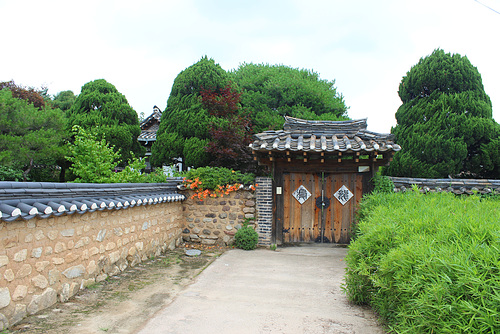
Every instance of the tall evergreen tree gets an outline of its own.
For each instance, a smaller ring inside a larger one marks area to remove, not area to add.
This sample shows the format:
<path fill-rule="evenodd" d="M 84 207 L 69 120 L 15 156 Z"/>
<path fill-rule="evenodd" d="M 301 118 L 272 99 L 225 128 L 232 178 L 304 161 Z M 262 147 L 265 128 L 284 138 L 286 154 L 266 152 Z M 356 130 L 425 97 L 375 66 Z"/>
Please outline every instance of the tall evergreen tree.
<path fill-rule="evenodd" d="M 397 124 L 392 130 L 397 142 L 402 146 L 402 150 L 395 155 L 392 163 L 386 171 L 387 175 L 398 176 L 438 178 L 453 177 L 500 177 L 500 148 L 499 144 L 500 126 L 492 119 L 492 104 L 483 87 L 481 75 L 468 59 L 457 54 L 445 53 L 442 49 L 437 49 L 430 55 L 421 59 L 403 78 L 400 84 L 398 93 L 403 103 L 396 113 Z"/>
<path fill-rule="evenodd" d="M 69 110 L 75 101 L 76 100 L 76 96 L 74 94 L 71 90 L 65 90 L 67 91 L 62 91 L 56 94 L 53 99 L 52 101 L 52 105 L 54 108 L 58 108 L 64 111 L 65 111 Z"/>
<path fill-rule="evenodd" d="M 145 150 L 139 143 L 137 139 L 141 131 L 137 114 L 129 104 L 125 96 L 118 91 L 115 86 L 103 79 L 99 79 L 85 84 L 68 112 L 70 129 L 73 125 L 78 125 L 85 129 L 91 130 L 105 139 L 119 151 L 124 162 L 132 158 L 131 153 L 136 156 L 140 156 L 144 154 Z"/>
<path fill-rule="evenodd" d="M 167 107 L 162 115 L 160 127 L 157 133 L 157 138 L 152 148 L 152 161 L 153 165 L 171 164 L 173 158 L 183 158 L 185 166 L 192 166 L 196 167 L 208 165 L 210 158 L 206 148 L 210 140 L 209 131 L 210 125 L 214 118 L 203 106 L 201 99 L 200 92 L 204 90 L 219 92 L 229 84 L 228 74 L 213 60 L 205 56 L 196 63 L 182 71 L 175 79 L 167 103 Z"/>

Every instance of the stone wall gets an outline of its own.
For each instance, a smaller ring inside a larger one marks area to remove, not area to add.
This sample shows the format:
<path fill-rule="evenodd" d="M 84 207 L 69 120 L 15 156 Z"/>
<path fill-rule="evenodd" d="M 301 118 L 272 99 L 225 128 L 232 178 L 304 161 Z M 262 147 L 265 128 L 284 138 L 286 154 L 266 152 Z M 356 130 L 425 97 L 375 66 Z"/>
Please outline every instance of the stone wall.
<path fill-rule="evenodd" d="M 183 223 L 183 202 L 166 202 L 153 205 L 137 206 L 119 210 L 104 210 L 78 214 L 55 216 L 43 219 L 38 217 L 28 220 L 0 221 L 0 331 L 20 321 L 26 316 L 48 307 L 59 301 L 64 302 L 77 293 L 79 289 L 118 273 L 146 259 L 169 249 L 174 249 L 181 239 L 181 227 Z"/>
<path fill-rule="evenodd" d="M 213 244 L 228 245 L 232 243 L 234 235 L 238 229 L 242 227 L 244 222 L 246 221 L 257 229 L 255 196 L 254 191 L 242 190 L 230 193 L 221 198 L 208 198 L 202 201 L 190 198 L 193 193 L 192 191 L 184 191 L 183 193 L 187 199 L 183 202 L 184 208 L 184 216 L 185 222 L 183 226 L 182 237 L 186 242 L 198 242 L 209 245 Z"/>

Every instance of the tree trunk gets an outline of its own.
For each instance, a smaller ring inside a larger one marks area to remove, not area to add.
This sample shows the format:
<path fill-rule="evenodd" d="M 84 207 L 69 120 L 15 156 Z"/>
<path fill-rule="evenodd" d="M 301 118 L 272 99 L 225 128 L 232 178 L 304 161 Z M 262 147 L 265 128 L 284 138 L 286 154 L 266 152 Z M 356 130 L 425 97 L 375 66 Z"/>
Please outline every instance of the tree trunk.
<path fill-rule="evenodd" d="M 32 169 L 33 167 L 33 158 L 30 158 L 30 162 L 27 169 L 23 172 L 23 181 L 26 182 L 27 180 L 27 176 Z"/>

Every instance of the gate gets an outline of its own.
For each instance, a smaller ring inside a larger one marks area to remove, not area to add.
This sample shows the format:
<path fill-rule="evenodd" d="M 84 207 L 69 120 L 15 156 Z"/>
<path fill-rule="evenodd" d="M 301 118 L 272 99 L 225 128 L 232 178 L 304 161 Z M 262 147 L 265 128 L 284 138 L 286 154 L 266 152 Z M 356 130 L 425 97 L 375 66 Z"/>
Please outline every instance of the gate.
<path fill-rule="evenodd" d="M 283 173 L 283 238 L 283 242 L 300 242 L 339 243 L 344 244 L 349 242 L 352 223 L 356 206 L 362 196 L 362 175 L 355 173 L 348 173 L 338 174 L 321 172 L 317 173 L 307 173 Z"/>

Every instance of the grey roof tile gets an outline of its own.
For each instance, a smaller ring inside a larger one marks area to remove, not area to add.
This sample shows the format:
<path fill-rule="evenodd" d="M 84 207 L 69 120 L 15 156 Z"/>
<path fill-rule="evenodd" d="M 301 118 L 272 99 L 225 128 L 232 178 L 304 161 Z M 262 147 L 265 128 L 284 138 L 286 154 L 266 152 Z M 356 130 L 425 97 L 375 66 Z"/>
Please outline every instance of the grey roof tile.
<path fill-rule="evenodd" d="M 452 192 L 456 194 L 472 194 L 476 191 L 481 194 L 490 193 L 497 190 L 496 185 L 500 185 L 500 180 L 476 179 L 433 179 L 415 178 L 391 177 L 390 178 L 394 184 L 395 191 L 402 192 L 412 189 L 412 185 L 416 185 L 424 192 L 438 192 L 445 191 Z"/>
<path fill-rule="evenodd" d="M 53 183 L 30 183 L 30 187 L 22 188 L 29 183 L 0 182 L 0 216 L 3 221 L 12 221 L 18 219 L 46 218 L 55 215 L 91 212 L 98 210 L 111 210 L 124 209 L 138 205 L 151 205 L 168 201 L 172 202 L 186 199 L 183 195 L 177 193 L 177 186 L 183 178 L 171 178 L 169 183 L 155 184 L 85 184 L 69 183 L 65 184 Z M 38 214 L 31 214 L 36 210 Z"/>
<path fill-rule="evenodd" d="M 393 136 L 390 134 L 380 134 L 366 130 L 366 120 L 340 121 L 310 121 L 293 118 L 285 116 L 285 120 L 284 130 L 268 131 L 254 135 L 254 141 L 250 145 L 253 151 L 286 151 L 341 152 L 374 152 L 398 151 L 402 148 L 393 142 Z"/>

